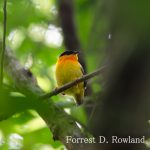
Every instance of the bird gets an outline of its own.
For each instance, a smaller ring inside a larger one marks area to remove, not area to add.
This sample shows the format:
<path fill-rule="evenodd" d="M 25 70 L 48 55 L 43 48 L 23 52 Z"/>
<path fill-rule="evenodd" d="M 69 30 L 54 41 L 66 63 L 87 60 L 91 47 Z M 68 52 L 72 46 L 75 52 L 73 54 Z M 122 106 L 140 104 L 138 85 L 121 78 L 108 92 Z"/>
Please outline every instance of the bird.
<path fill-rule="evenodd" d="M 57 84 L 57 88 L 64 85 L 65 84 L 72 81 L 76 80 L 78 78 L 82 77 L 84 75 L 84 71 L 83 68 L 78 60 L 78 56 L 79 52 L 77 51 L 69 50 L 67 50 L 61 54 L 60 55 L 56 63 L 56 69 L 55 73 Z M 86 83 L 84 82 L 82 82 L 62 92 L 63 95 L 68 95 L 73 96 L 75 101 L 76 101 L 77 105 L 81 105 L 83 102 L 85 89 Z"/>

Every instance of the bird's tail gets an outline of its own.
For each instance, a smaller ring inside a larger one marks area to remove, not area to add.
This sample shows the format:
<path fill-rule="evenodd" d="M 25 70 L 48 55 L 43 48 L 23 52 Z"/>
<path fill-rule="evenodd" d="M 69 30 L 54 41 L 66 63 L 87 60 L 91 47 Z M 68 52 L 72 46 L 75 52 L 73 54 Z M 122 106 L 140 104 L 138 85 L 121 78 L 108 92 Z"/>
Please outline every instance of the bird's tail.
<path fill-rule="evenodd" d="M 81 105 L 83 102 L 84 95 L 80 94 L 75 94 L 75 96 L 74 96 L 77 103 L 77 105 Z"/>

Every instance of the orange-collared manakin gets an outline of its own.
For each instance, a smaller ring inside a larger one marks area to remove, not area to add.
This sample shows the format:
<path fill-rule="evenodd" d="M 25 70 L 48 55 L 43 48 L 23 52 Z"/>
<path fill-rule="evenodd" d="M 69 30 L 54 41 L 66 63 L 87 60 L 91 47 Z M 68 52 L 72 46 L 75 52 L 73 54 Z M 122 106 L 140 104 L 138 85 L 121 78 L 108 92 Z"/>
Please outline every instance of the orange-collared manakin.
<path fill-rule="evenodd" d="M 81 65 L 78 60 L 78 51 L 67 50 L 60 55 L 56 64 L 56 78 L 58 87 L 62 86 L 67 83 L 77 79 L 78 78 L 82 77 L 84 73 L 83 74 L 83 69 Z M 85 86 L 86 85 L 82 82 L 64 91 L 63 94 L 65 94 L 73 96 L 76 101 L 78 105 L 82 104 L 83 102 Z"/>

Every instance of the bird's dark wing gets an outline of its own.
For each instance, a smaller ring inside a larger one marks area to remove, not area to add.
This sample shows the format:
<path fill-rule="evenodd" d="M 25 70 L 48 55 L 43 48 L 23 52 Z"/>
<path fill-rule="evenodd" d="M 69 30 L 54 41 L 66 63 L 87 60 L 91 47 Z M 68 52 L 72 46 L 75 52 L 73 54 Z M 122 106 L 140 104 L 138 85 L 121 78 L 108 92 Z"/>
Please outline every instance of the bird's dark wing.
<path fill-rule="evenodd" d="M 84 76 L 85 74 L 83 67 L 81 65 L 81 70 L 83 74 Z M 84 81 L 84 87 L 86 90 L 87 81 Z"/>

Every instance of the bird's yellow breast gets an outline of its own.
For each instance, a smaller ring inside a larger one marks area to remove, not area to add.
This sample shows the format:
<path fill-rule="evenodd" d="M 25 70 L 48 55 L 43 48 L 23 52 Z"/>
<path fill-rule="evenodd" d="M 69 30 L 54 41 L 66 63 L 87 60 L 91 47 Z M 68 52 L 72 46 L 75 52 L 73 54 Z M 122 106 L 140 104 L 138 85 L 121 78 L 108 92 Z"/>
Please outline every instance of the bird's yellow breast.
<path fill-rule="evenodd" d="M 74 55 L 69 56 L 71 55 L 67 56 L 62 56 L 62 58 L 59 58 L 56 65 L 56 78 L 58 86 L 58 87 L 63 85 L 76 79 L 82 76 L 83 76 L 83 74 L 81 70 L 81 66 L 77 59 L 78 58 Z M 65 91 L 66 94 L 73 95 L 76 93 L 80 93 L 80 89 L 83 88 L 83 83 L 81 83 Z"/>

